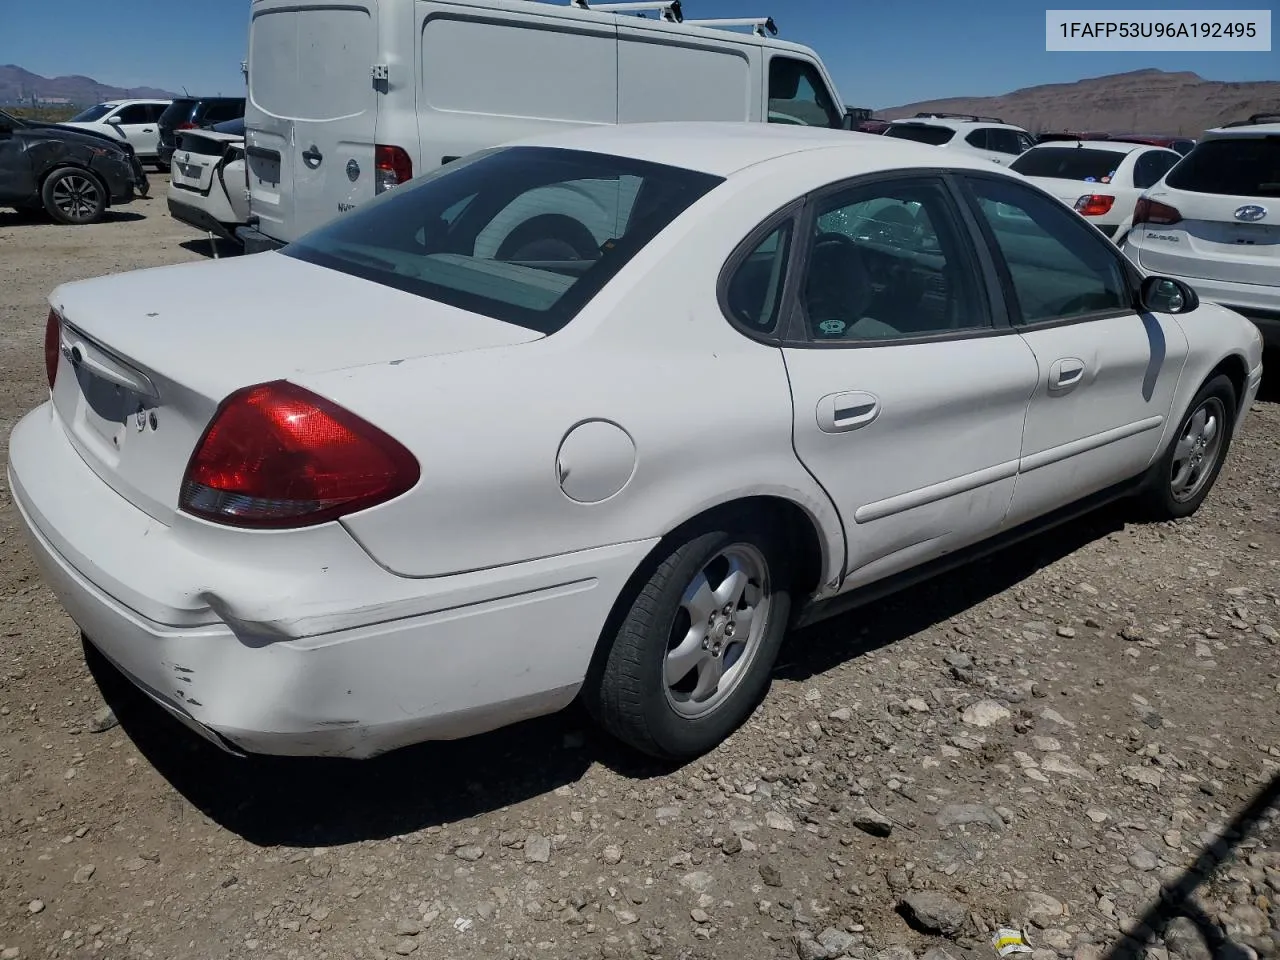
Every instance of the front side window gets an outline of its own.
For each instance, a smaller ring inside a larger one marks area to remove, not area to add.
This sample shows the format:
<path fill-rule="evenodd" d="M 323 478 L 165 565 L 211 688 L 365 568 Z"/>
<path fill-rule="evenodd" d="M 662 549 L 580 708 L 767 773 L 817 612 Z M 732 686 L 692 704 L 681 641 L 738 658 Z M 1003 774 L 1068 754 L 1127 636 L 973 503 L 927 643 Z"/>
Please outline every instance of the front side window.
<path fill-rule="evenodd" d="M 978 285 L 980 275 L 964 231 L 960 228 L 942 186 L 935 180 L 912 179 L 867 185 L 829 199 L 818 208 L 801 295 L 813 341 L 893 340 L 990 327 L 991 319 Z"/>
<path fill-rule="evenodd" d="M 901 124 L 893 123 L 884 131 L 884 135 L 890 137 L 910 140 L 931 145 L 943 145 L 951 141 L 955 135 L 955 131 L 948 127 L 930 124 L 918 123 L 905 123 Z"/>
<path fill-rule="evenodd" d="M 811 63 L 786 57 L 776 56 L 770 60 L 768 115 L 768 122 L 842 129 L 843 113 L 836 107 L 818 70 Z"/>
<path fill-rule="evenodd" d="M 457 161 L 364 204 L 283 249 L 286 255 L 401 290 L 434 301 L 548 333 L 561 329 L 619 270 L 674 219 L 723 180 L 710 174 L 603 154 L 544 148 L 492 149 Z"/>
<path fill-rule="evenodd" d="M 149 122 L 149 108 L 145 105 L 135 104 L 124 107 L 116 114 L 116 118 L 121 124 L 128 125 L 139 125 Z"/>
<path fill-rule="evenodd" d="M 1280 197 L 1280 137 L 1246 137 L 1242 136 L 1209 140 L 1199 143 L 1165 179 L 1166 186 L 1174 189 L 1209 194 L 1248 197 Z"/>
<path fill-rule="evenodd" d="M 1017 182 L 979 178 L 969 178 L 980 212 L 993 233 L 999 255 L 1006 264 L 1023 323 L 1035 323 L 1132 309 L 1132 297 L 1126 277 L 1110 245 L 1064 205 Z"/>

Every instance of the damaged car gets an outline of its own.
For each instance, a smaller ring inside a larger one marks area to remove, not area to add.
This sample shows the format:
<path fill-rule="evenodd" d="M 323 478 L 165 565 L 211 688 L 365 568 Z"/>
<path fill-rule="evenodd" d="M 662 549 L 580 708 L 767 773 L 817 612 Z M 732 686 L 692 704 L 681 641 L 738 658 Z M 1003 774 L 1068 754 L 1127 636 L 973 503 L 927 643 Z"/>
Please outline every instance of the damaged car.
<path fill-rule="evenodd" d="M 0 205 L 22 210 L 42 210 L 59 223 L 79 225 L 99 222 L 109 207 L 126 204 L 148 192 L 148 181 L 131 146 L 102 134 L 22 119 L 0 111 Z"/>

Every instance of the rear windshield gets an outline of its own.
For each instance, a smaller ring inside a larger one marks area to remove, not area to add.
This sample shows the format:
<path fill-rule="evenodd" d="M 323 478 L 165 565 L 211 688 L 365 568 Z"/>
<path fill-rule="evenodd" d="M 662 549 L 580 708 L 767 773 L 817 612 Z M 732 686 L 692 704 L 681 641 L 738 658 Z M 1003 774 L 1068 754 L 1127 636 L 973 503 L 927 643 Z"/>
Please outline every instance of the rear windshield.
<path fill-rule="evenodd" d="M 110 104 L 99 104 L 88 108 L 80 113 L 71 118 L 70 122 L 92 122 L 101 118 L 106 115 L 114 109 L 114 105 Z"/>
<path fill-rule="evenodd" d="M 1201 193 L 1250 197 L 1280 197 L 1280 136 L 1227 138 L 1204 141 L 1192 149 L 1167 175 L 1164 183 L 1170 188 Z"/>
<path fill-rule="evenodd" d="M 161 114 L 158 123 L 163 125 L 172 127 L 188 119 L 197 101 L 193 99 L 176 99 Z"/>
<path fill-rule="evenodd" d="M 481 152 L 389 192 L 336 219 L 283 249 L 286 255 L 453 306 L 550 334 L 563 327 L 619 270 L 678 215 L 723 180 L 707 174 L 603 154 L 543 148 L 506 148 Z"/>
<path fill-rule="evenodd" d="M 1109 182 L 1127 154 L 1121 152 L 1075 147 L 1036 147 L 1024 153 L 1009 164 L 1010 169 L 1026 176 L 1063 179 L 1090 182 Z"/>
<path fill-rule="evenodd" d="M 955 136 L 955 131 L 946 127 L 924 124 L 892 124 L 885 130 L 884 135 L 934 145 L 942 145 L 947 143 Z"/>
<path fill-rule="evenodd" d="M 213 124 L 212 130 L 222 133 L 243 136 L 245 132 L 245 122 L 244 118 L 237 118 Z"/>

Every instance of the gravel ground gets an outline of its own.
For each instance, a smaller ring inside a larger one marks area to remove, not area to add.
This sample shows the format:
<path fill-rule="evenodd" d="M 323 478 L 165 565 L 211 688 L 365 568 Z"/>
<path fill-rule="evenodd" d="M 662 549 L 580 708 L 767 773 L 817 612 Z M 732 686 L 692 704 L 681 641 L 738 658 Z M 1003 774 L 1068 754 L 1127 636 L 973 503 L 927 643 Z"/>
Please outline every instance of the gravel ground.
<path fill-rule="evenodd" d="M 1280 405 L 1273 375 L 1212 496 L 1195 519 L 1172 525 L 1135 525 L 1117 508 L 790 639 L 767 704 L 726 744 L 707 759 L 674 771 L 649 765 L 606 742 L 574 711 L 470 741 L 413 748 L 369 762 L 238 761 L 215 752 L 130 691 L 105 667 L 88 670 L 77 632 L 37 576 L 4 486 L 0 502 L 0 958 L 373 958 L 391 956 L 746 958 L 995 959 L 989 936 L 1000 924 L 1024 927 L 1036 960 L 1095 960 L 1140 920 L 1201 849 L 1280 772 Z M 48 290 L 65 280 L 204 257 L 208 244 L 165 214 L 165 179 L 156 176 L 152 196 L 95 227 L 71 229 L 0 214 L 0 418 L 7 429 L 44 394 L 41 343 Z M 1280 947 L 1280 848 L 1267 817 L 1195 899 L 1215 927 L 1259 957 Z M 1208 951 L 1181 920 L 1152 955 L 1205 960 Z M 120 724 L 102 714 L 104 692 Z"/>

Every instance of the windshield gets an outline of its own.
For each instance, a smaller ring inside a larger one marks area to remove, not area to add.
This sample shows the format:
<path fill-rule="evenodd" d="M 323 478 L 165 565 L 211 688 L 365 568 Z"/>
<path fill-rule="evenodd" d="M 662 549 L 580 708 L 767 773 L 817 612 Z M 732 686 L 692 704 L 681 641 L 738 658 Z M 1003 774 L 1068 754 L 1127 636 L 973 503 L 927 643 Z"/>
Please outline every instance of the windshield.
<path fill-rule="evenodd" d="M 946 127 L 924 124 L 910 123 L 912 124 L 892 124 L 885 130 L 884 135 L 932 145 L 942 145 L 947 143 L 955 136 L 955 131 Z"/>
<path fill-rule="evenodd" d="M 98 104 L 85 110 L 71 118 L 70 122 L 92 122 L 100 119 L 115 109 L 115 105 L 111 104 Z"/>
<path fill-rule="evenodd" d="M 1026 176 L 1108 183 L 1125 157 L 1125 152 L 1072 147 L 1036 147 L 1024 153 L 1009 164 L 1010 169 Z"/>
<path fill-rule="evenodd" d="M 443 167 L 423 179 L 391 191 L 334 220 L 283 249 L 285 255 L 405 291 L 421 297 L 547 333 L 560 329 L 637 253 L 683 211 L 722 181 L 722 177 L 603 154 L 543 148 L 493 149 Z"/>
<path fill-rule="evenodd" d="M 1165 182 L 1169 188 L 1202 193 L 1248 197 L 1280 197 L 1280 136 L 1260 137 L 1237 137 L 1207 140 L 1194 147 L 1167 175 Z"/>
<path fill-rule="evenodd" d="M 25 122 L 3 111 L 0 111 L 0 123 L 15 129 L 21 128 L 25 126 Z"/>

